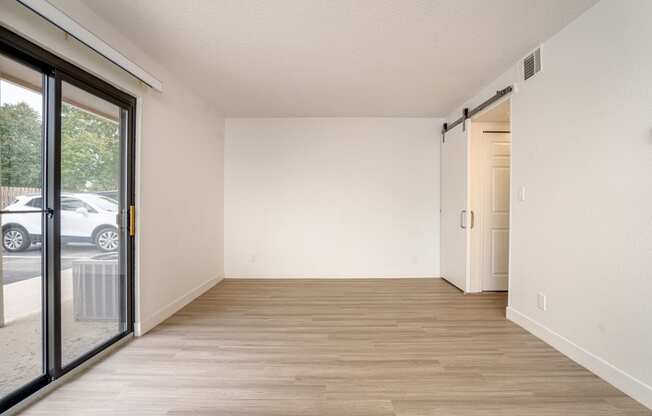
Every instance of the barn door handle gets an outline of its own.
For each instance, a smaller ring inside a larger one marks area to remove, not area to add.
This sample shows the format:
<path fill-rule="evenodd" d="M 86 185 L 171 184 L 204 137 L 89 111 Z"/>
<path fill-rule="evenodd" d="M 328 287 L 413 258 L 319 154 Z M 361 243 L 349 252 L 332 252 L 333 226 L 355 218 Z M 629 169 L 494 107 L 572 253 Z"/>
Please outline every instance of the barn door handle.
<path fill-rule="evenodd" d="M 465 229 L 467 228 L 466 223 L 466 215 L 467 211 L 466 210 L 462 210 L 460 213 L 460 225 L 461 229 Z"/>
<path fill-rule="evenodd" d="M 471 210 L 470 213 L 471 217 L 470 228 L 472 229 L 474 228 L 475 220 L 475 215 L 473 210 Z"/>

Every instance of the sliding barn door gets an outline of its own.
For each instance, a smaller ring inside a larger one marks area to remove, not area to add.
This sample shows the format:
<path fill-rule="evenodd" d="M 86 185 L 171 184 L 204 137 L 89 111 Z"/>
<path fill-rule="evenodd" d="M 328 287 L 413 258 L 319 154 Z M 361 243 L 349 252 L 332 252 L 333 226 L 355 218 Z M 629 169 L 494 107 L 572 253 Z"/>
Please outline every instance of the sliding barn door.
<path fill-rule="evenodd" d="M 464 129 L 462 123 L 445 133 L 441 149 L 441 271 L 442 277 L 466 293 L 469 288 L 470 269 L 469 264 L 469 239 L 470 217 L 468 205 L 469 182 L 468 165 L 469 140 L 468 129 Z"/>

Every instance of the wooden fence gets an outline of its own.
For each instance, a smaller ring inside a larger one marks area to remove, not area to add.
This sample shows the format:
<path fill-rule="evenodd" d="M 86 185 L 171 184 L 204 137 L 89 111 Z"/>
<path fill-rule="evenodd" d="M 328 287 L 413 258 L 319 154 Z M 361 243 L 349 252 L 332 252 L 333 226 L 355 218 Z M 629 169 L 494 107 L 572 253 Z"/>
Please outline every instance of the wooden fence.
<path fill-rule="evenodd" d="M 0 209 L 3 209 L 14 202 L 17 197 L 23 195 L 38 194 L 42 193 L 40 188 L 18 187 L 4 187 L 0 187 Z"/>

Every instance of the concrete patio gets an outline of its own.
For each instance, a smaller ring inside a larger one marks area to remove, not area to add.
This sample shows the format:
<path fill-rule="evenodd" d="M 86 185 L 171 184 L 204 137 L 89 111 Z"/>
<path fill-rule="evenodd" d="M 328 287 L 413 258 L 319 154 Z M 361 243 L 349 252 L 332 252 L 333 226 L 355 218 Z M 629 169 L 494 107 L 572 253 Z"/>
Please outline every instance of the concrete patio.
<path fill-rule="evenodd" d="M 41 276 L 19 282 L 3 285 L 5 326 L 0 328 L 0 396 L 4 396 L 42 374 L 42 349 Z M 77 320 L 74 315 L 73 296 L 72 269 L 66 269 L 61 273 L 62 307 L 62 356 L 64 365 L 78 357 L 109 338 L 121 332 L 119 320 Z"/>

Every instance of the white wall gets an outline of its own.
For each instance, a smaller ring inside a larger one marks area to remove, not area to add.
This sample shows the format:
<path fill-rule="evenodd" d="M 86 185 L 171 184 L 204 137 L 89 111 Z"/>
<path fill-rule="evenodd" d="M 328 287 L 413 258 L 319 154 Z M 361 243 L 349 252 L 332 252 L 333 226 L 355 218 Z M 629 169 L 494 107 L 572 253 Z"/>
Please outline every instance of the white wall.
<path fill-rule="evenodd" d="M 146 332 L 223 277 L 223 120 L 209 104 L 187 88 L 182 78 L 170 73 L 127 40 L 116 30 L 94 14 L 78 0 L 50 0 L 53 4 L 162 80 L 164 84 L 164 93 L 158 93 L 148 88 L 74 40 L 65 38 L 64 34 L 16 3 L 7 1 L 0 2 L 0 22 L 63 57 L 79 65 L 138 97 L 139 102 L 138 113 L 137 198 L 138 212 L 137 257 L 137 303 L 136 330 Z M 188 203 L 199 199 L 202 203 Z"/>
<path fill-rule="evenodd" d="M 269 119 L 226 119 L 225 171 L 225 272 L 227 277 L 439 277 L 439 149 L 441 120 L 424 118 L 273 118 Z"/>
<path fill-rule="evenodd" d="M 542 52 L 543 71 L 519 87 L 512 100 L 512 125 L 513 139 L 511 272 L 508 316 L 646 405 L 652 407 L 652 27 L 652 2 L 604 0 L 545 43 Z M 516 79 L 517 71 L 513 67 L 464 106 L 472 106 Z M 544 312 L 536 307 L 538 292 L 547 294 L 548 310 Z M 521 186 L 527 186 L 527 201 L 519 202 L 516 197 Z M 458 109 L 448 119 L 457 118 Z"/>

